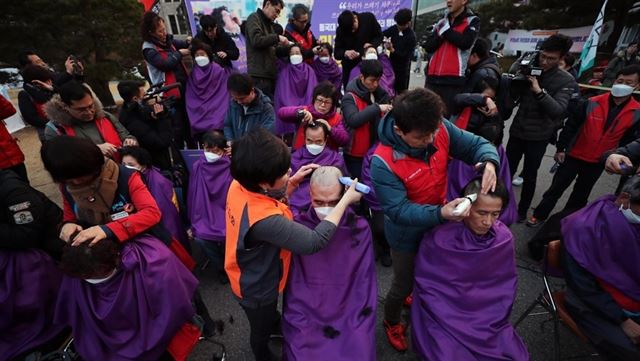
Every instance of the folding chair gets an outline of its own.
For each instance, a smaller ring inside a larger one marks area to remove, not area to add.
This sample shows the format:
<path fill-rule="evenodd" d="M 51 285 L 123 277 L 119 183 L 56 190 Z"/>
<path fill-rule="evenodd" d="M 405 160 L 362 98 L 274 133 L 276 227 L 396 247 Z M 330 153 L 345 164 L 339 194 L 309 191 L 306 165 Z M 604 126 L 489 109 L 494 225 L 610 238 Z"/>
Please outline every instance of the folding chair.
<path fill-rule="evenodd" d="M 563 290 L 552 291 L 549 278 L 565 278 L 562 272 L 561 259 L 562 244 L 560 240 L 554 240 L 544 247 L 543 261 L 542 266 L 542 277 L 544 289 L 514 324 L 515 328 L 538 306 L 543 307 L 552 317 L 554 328 L 554 361 L 560 361 L 560 348 L 559 327 L 560 321 L 567 327 L 585 343 L 589 343 L 588 338 L 582 333 L 577 325 L 566 310 L 565 303 L 566 292 Z"/>

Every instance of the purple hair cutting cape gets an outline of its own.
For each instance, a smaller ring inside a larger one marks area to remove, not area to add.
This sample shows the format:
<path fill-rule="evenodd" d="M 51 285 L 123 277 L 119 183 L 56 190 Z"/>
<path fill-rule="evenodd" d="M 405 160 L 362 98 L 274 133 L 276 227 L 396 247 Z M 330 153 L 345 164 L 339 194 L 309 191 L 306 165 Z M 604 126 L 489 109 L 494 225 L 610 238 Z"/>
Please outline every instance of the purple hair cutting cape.
<path fill-rule="evenodd" d="M 160 209 L 162 214 L 161 223 L 165 226 L 166 230 L 188 250 L 190 249 L 187 234 L 177 209 L 173 201 L 174 191 L 172 182 L 164 176 L 160 172 L 157 168 L 153 167 L 145 170 L 143 173 L 146 180 L 146 184 Z"/>
<path fill-rule="evenodd" d="M 227 111 L 229 104 L 229 95 L 227 89 L 227 81 L 229 72 L 215 62 L 211 62 L 207 66 L 202 67 L 195 64 L 192 70 L 187 83 L 185 93 L 187 111 L 192 133 L 197 134 L 216 129 L 223 129 L 224 117 Z"/>
<path fill-rule="evenodd" d="M 396 95 L 394 90 L 395 74 L 390 60 L 386 54 L 378 54 L 378 60 L 382 63 L 383 69 L 383 74 L 380 80 L 380 86 L 386 91 L 388 95 L 392 98 Z M 349 82 L 361 74 L 361 61 L 352 69 L 349 75 Z"/>
<path fill-rule="evenodd" d="M 282 325 L 284 340 L 283 350 L 284 360 L 315 360 L 350 361 L 354 360 L 369 361 L 376 359 L 375 335 L 377 296 L 376 275 L 372 245 L 372 236 L 367 221 L 349 209 L 345 213 L 340 224 L 326 248 L 312 255 L 293 255 L 284 297 Z M 312 207 L 306 213 L 296 216 L 296 221 L 312 229 L 320 222 Z"/>
<path fill-rule="evenodd" d="M 27 250 L 0 250 L 0 360 L 9 360 L 51 340 L 63 330 L 64 324 L 53 323 L 54 307 L 58 294 L 62 276 L 53 259 L 42 251 L 34 249 Z"/>
<path fill-rule="evenodd" d="M 147 235 L 142 235 L 124 243 L 121 252 L 121 264 L 117 272 L 111 279 L 99 284 L 91 284 L 82 279 L 64 276 L 57 304 L 55 320 L 71 326 L 77 351 L 84 360 L 123 361 L 157 360 L 162 354 L 181 326 L 192 319 L 194 312 L 191 301 L 198 282 L 192 274 L 160 240 Z"/>
<path fill-rule="evenodd" d="M 513 235 L 505 225 L 498 220 L 485 236 L 477 236 L 461 222 L 453 222 L 440 226 L 425 234 L 415 259 L 415 278 L 411 316 L 413 349 L 423 359 L 429 361 L 503 361 L 518 361 L 529 360 L 527 349 L 509 322 L 509 318 L 517 289 L 517 278 Z"/>
<path fill-rule="evenodd" d="M 325 80 L 331 82 L 339 92 L 342 87 L 342 69 L 336 62 L 332 57 L 330 62 L 326 64 L 320 61 L 317 56 L 311 64 L 311 65 L 317 77 L 318 83 L 325 81 Z"/>
<path fill-rule="evenodd" d="M 638 263 L 640 259 L 640 225 L 628 222 L 615 203 L 615 196 L 607 195 L 597 200 L 569 216 L 561 221 L 563 240 L 565 248 L 580 266 L 599 279 L 614 287 L 628 297 L 634 300 L 640 300 L 640 267 Z"/>
<path fill-rule="evenodd" d="M 292 175 L 296 173 L 302 166 L 313 163 L 323 166 L 334 166 L 338 168 L 342 171 L 343 175 L 347 175 L 346 167 L 342 156 L 337 152 L 325 146 L 322 152 L 315 156 L 308 152 L 305 145 L 292 153 L 291 162 Z M 293 212 L 301 212 L 307 209 L 311 203 L 309 188 L 309 178 L 304 178 L 289 198 L 289 206 Z"/>
<path fill-rule="evenodd" d="M 461 196 L 464 187 L 474 178 L 482 177 L 482 174 L 475 171 L 474 167 L 454 158 L 449 164 L 448 173 L 448 182 L 447 199 L 452 200 Z M 509 164 L 503 147 L 501 144 L 497 149 L 500 161 L 500 168 L 497 175 L 500 180 L 504 183 L 509 195 L 509 203 L 502 211 L 499 218 L 501 222 L 508 226 L 516 222 L 518 216 L 516 199 L 512 185 Z"/>
<path fill-rule="evenodd" d="M 368 207 L 373 211 L 382 211 L 382 209 L 377 198 L 370 174 L 370 163 L 376 148 L 379 143 L 375 143 L 369 150 L 363 159 L 360 182 L 370 187 L 370 192 L 363 195 L 363 199 L 367 202 Z"/>
<path fill-rule="evenodd" d="M 187 201 L 188 213 L 192 226 L 192 230 L 195 237 L 202 239 L 220 242 L 224 242 L 226 233 L 225 230 L 225 211 L 227 195 L 232 179 L 230 172 L 230 157 L 224 156 L 212 163 L 207 162 L 203 154 L 200 159 L 195 162 L 190 178 Z"/>
<path fill-rule="evenodd" d="M 315 73 L 309 64 L 304 62 L 296 66 L 278 59 L 278 70 L 274 98 L 274 108 L 276 112 L 282 107 L 289 106 L 303 106 L 311 103 L 314 89 L 318 82 Z M 296 129 L 296 124 L 283 122 L 276 116 L 275 130 L 278 135 L 290 133 L 294 133 Z"/>

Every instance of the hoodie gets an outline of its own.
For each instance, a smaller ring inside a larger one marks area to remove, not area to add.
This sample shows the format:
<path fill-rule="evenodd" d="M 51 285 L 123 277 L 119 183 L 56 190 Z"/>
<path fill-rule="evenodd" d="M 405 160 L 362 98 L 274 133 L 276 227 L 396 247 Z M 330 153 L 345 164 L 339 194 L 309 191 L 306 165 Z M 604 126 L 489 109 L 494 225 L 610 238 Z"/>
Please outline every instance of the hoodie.
<path fill-rule="evenodd" d="M 374 155 L 371 162 L 371 174 L 372 182 L 380 204 L 385 215 L 385 234 L 391 248 L 397 251 L 416 253 L 424 232 L 436 226 L 445 222 L 440 213 L 441 205 L 419 204 L 409 201 L 406 188 L 402 180 L 392 172 L 383 160 Z M 449 137 L 449 156 L 463 161 L 469 164 L 488 161 L 494 164 L 499 169 L 499 158 L 495 147 L 486 140 L 458 128 L 447 120 L 442 120 Z M 380 122 L 378 133 L 381 143 L 393 147 L 394 159 L 409 157 L 423 159 L 427 162 L 436 149 L 432 144 L 427 149 L 413 148 L 406 144 L 395 132 L 393 128 L 395 122 L 392 112 Z"/>
<path fill-rule="evenodd" d="M 69 126 L 73 128 L 76 136 L 92 140 L 96 144 L 100 144 L 105 143 L 104 137 L 98 129 L 96 122 L 106 118 L 107 120 L 111 122 L 116 131 L 122 143 L 127 138 L 135 139 L 135 137 L 131 136 L 126 128 L 111 114 L 104 112 L 102 105 L 98 98 L 93 95 L 94 106 L 95 112 L 94 121 L 90 122 L 85 122 L 72 117 L 70 113 L 66 110 L 68 106 L 64 103 L 57 93 L 44 106 L 44 110 L 49 120 L 46 126 L 45 133 L 45 139 L 50 140 L 65 133 L 60 129 L 64 126 Z"/>
<path fill-rule="evenodd" d="M 382 116 L 378 104 L 391 104 L 391 99 L 385 90 L 379 86 L 373 94 L 374 101 L 372 101 L 370 92 L 364 85 L 359 78 L 355 78 L 347 85 L 345 94 L 342 100 L 342 105 L 343 119 L 345 126 L 351 135 L 352 142 L 346 152 L 351 155 L 350 151 L 353 144 L 353 134 L 356 129 L 366 125 L 370 127 L 370 136 L 368 148 L 377 141 L 377 133 L 378 125 Z M 359 110 L 353 97 L 350 93 L 354 94 L 364 101 L 367 105 L 364 109 Z"/>

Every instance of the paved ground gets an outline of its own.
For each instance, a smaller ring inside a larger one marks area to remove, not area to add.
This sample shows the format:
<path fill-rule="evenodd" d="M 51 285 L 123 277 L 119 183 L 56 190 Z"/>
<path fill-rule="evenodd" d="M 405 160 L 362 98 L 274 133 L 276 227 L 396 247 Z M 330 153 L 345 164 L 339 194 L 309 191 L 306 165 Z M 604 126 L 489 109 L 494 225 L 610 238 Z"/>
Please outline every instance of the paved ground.
<path fill-rule="evenodd" d="M 225 323 L 224 334 L 213 338 L 226 346 L 228 361 L 248 361 L 253 360 L 248 343 L 248 324 L 241 309 L 231 295 L 228 285 L 221 285 L 210 269 L 198 270 L 202 285 L 204 298 L 214 318 L 222 319 Z M 512 315 L 512 319 L 517 318 L 542 289 L 542 282 L 537 273 L 537 264 L 527 256 L 526 241 L 533 235 L 534 230 L 521 224 L 517 224 L 511 227 L 516 238 L 519 281 L 517 298 Z M 538 315 L 527 318 L 517 330 L 523 338 L 531 355 L 531 360 L 538 361 L 552 360 L 553 343 L 551 322 L 542 322 L 548 319 L 548 315 Z M 27 165 L 32 185 L 39 189 L 60 203 L 60 198 L 55 185 L 43 169 L 39 157 L 39 142 L 33 129 L 24 129 L 16 134 L 20 141 L 20 145 L 27 157 Z M 593 349 L 579 341 L 576 337 L 565 329 L 561 327 L 561 343 L 562 357 L 574 360 L 601 360 L 597 357 L 591 357 Z M 376 330 L 378 359 L 382 361 L 417 360 L 416 356 L 411 352 L 399 355 L 387 343 L 381 327 Z M 538 177 L 538 191 L 533 201 L 534 205 L 538 203 L 544 190 L 549 186 L 551 179 L 548 169 L 552 166 L 554 148 L 549 146 Z M 391 269 L 377 265 L 379 300 L 377 317 L 381 325 L 384 296 L 391 282 Z M 597 183 L 591 196 L 592 200 L 603 194 L 613 192 L 617 183 L 617 176 L 604 175 Z M 190 359 L 194 361 L 210 361 L 214 352 L 220 349 L 209 342 L 202 342 L 197 346 Z M 411 82 L 412 87 L 423 85 L 424 78 L 413 76 Z M 560 200 L 559 205 L 563 205 L 567 198 L 567 194 Z M 515 189 L 519 199 L 519 188 Z"/>

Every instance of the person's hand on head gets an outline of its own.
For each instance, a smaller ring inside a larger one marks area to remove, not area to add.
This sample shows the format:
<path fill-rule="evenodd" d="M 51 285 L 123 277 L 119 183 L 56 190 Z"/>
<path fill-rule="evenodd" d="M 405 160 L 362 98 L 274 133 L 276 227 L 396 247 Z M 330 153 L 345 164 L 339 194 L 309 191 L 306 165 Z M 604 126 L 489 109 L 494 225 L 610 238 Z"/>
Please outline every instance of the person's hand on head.
<path fill-rule="evenodd" d="M 139 145 L 136 138 L 128 137 L 130 138 L 126 138 L 123 143 L 123 146 L 137 146 Z"/>
<path fill-rule="evenodd" d="M 84 228 L 77 224 L 73 223 L 67 223 L 62 226 L 59 236 L 61 240 L 67 243 L 70 241 L 71 236 L 83 230 L 83 229 Z"/>
<path fill-rule="evenodd" d="M 216 54 L 219 58 L 224 59 L 227 57 L 227 53 L 222 51 L 218 51 Z"/>
<path fill-rule="evenodd" d="M 629 168 L 633 168 L 633 164 L 629 158 L 623 155 L 615 154 L 610 154 L 606 160 L 605 165 L 605 170 L 609 173 L 621 174 L 624 172 L 622 164 Z"/>
<path fill-rule="evenodd" d="M 285 46 L 289 45 L 289 39 L 284 36 L 280 35 L 278 35 L 278 38 L 279 44 Z"/>
<path fill-rule="evenodd" d="M 459 221 L 463 219 L 469 215 L 471 207 L 468 207 L 464 213 L 458 215 L 454 215 L 453 212 L 458 205 L 463 202 L 467 200 L 467 198 L 457 198 L 445 204 L 440 210 L 441 216 L 445 219 L 451 221 Z"/>
<path fill-rule="evenodd" d="M 480 169 L 484 165 L 482 180 L 482 184 L 481 193 L 486 195 L 489 191 L 495 191 L 496 184 L 497 180 L 496 169 L 494 163 L 488 162 L 480 163 L 476 164 L 476 169 Z"/>
<path fill-rule="evenodd" d="M 100 226 L 94 226 L 81 231 L 72 239 L 72 246 L 77 246 L 81 244 L 86 242 L 90 242 L 89 247 L 104 239 L 107 237 L 105 233 Z"/>
<path fill-rule="evenodd" d="M 311 113 L 307 110 L 305 108 L 303 111 L 304 115 L 301 122 L 306 123 L 313 121 L 313 117 Z"/>
<path fill-rule="evenodd" d="M 348 59 L 352 60 L 358 57 L 359 57 L 359 53 L 353 50 L 347 50 L 346 52 L 345 50 L 345 55 Z"/>
<path fill-rule="evenodd" d="M 100 148 L 100 149 L 103 155 L 107 157 L 110 157 L 117 152 L 117 147 L 110 143 L 104 143 L 96 145 Z"/>
<path fill-rule="evenodd" d="M 328 131 L 331 131 L 332 127 L 331 126 L 328 122 L 327 120 L 320 118 L 318 119 L 316 119 L 315 122 L 324 124 L 327 128 Z"/>
<path fill-rule="evenodd" d="M 190 53 L 189 49 L 179 49 L 179 52 L 182 56 L 186 56 L 191 54 Z"/>
<path fill-rule="evenodd" d="M 289 178 L 289 182 L 291 186 L 296 187 L 301 183 L 304 178 L 310 174 L 316 169 L 320 167 L 320 165 L 312 163 L 303 166 L 292 176 Z"/>

